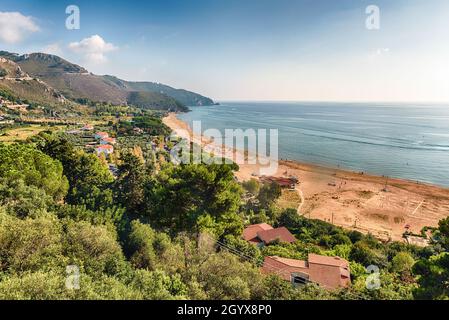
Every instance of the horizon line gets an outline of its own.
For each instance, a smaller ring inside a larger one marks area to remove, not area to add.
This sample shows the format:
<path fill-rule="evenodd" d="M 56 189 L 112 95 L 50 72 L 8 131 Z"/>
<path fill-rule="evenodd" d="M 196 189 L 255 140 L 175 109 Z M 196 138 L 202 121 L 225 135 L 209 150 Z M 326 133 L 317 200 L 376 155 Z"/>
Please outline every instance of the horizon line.
<path fill-rule="evenodd" d="M 449 101 L 419 101 L 421 100 L 415 101 L 393 101 L 371 100 L 317 100 L 319 99 L 313 100 L 295 100 L 281 99 L 277 100 L 269 99 L 265 100 L 249 99 L 218 99 L 216 100 L 212 99 L 216 102 L 221 103 L 244 102 L 269 103 L 280 103 L 278 102 L 287 103 L 348 103 L 361 104 L 365 103 L 388 104 L 434 104 L 432 105 L 440 104 L 444 105 L 445 103 L 449 105 Z"/>

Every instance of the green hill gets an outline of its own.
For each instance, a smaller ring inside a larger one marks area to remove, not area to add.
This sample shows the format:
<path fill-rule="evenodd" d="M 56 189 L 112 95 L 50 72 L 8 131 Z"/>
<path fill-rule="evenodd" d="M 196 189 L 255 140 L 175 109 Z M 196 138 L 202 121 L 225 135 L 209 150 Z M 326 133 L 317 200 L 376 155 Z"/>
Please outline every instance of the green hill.
<path fill-rule="evenodd" d="M 125 90 L 130 91 L 134 91 L 151 92 L 166 95 L 177 100 L 183 104 L 187 106 L 200 106 L 213 105 L 214 101 L 211 99 L 203 96 L 196 93 L 192 92 L 182 89 L 176 89 L 166 85 L 158 83 L 150 82 L 135 82 L 125 81 L 117 78 L 113 76 L 103 76 Z"/>
<path fill-rule="evenodd" d="M 179 110 L 180 111 L 187 111 L 188 109 L 182 104 L 178 101 L 170 97 L 161 94 L 150 92 L 138 91 L 129 92 L 127 99 L 129 104 L 141 108 L 145 108 L 149 104 L 154 107 L 154 109 L 166 110 L 175 111 Z"/>
<path fill-rule="evenodd" d="M 77 104 L 68 100 L 56 90 L 44 82 L 37 78 L 31 76 L 22 70 L 22 68 L 15 62 L 4 58 L 0 58 L 0 96 L 6 98 L 15 102 L 32 103 L 52 108 L 55 111 L 67 111 L 77 109 Z"/>
<path fill-rule="evenodd" d="M 38 78 L 57 90 L 65 97 L 74 101 L 83 101 L 102 102 L 114 104 L 128 104 L 150 109 L 167 109 L 179 111 L 184 111 L 188 109 L 184 106 L 195 106 L 210 105 L 214 103 L 213 100 L 190 91 L 173 88 L 162 84 L 149 82 L 129 82 L 113 76 L 101 76 L 90 73 L 82 67 L 72 63 L 57 56 L 41 53 L 35 53 L 23 55 L 19 55 L 3 51 L 0 51 L 0 56 L 14 61 L 21 67 L 23 71 L 34 77 Z"/>

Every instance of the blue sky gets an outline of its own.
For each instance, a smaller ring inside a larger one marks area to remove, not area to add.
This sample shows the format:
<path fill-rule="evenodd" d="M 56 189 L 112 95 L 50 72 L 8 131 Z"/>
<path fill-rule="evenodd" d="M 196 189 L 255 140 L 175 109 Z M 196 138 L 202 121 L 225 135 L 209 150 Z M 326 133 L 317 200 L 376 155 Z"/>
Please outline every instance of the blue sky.
<path fill-rule="evenodd" d="M 41 51 L 57 54 L 98 74 L 112 74 L 128 80 L 148 80 L 196 91 L 218 100 L 310 100 L 351 101 L 449 101 L 448 61 L 449 1 L 443 0 L 338 0 L 190 0 L 138 1 L 74 1 L 2 0 L 0 7 L 0 49 L 23 53 Z M 81 10 L 81 30 L 65 29 L 66 6 L 76 4 Z M 380 30 L 369 30 L 365 27 L 366 7 L 373 4 L 380 8 Z"/>

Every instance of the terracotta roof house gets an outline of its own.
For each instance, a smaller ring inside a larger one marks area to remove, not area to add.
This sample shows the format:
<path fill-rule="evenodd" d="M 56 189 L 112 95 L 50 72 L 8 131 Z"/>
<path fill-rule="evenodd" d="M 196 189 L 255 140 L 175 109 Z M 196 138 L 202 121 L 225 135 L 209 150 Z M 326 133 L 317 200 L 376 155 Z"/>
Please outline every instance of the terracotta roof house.
<path fill-rule="evenodd" d="M 276 228 L 276 229 L 269 225 L 265 223 L 260 224 L 252 225 L 244 229 L 243 233 L 243 237 L 245 240 L 258 245 L 266 245 L 276 241 L 291 243 L 297 239 L 290 233 L 288 229 L 284 227 Z"/>
<path fill-rule="evenodd" d="M 97 139 L 103 139 L 109 137 L 109 134 L 105 132 L 99 132 L 95 133 L 94 137 Z"/>
<path fill-rule="evenodd" d="M 266 274 L 276 274 L 295 285 L 299 285 L 309 283 L 314 283 L 326 289 L 334 289 L 343 288 L 349 286 L 351 282 L 350 278 L 349 263 L 344 259 L 337 257 L 330 257 L 313 254 L 309 254 L 308 261 L 297 260 L 293 259 L 281 258 L 276 256 L 266 257 L 261 271 Z"/>
<path fill-rule="evenodd" d="M 260 223 L 262 224 L 257 224 L 248 226 L 248 227 L 243 230 L 243 236 L 244 240 L 251 242 L 258 243 L 261 241 L 257 238 L 257 233 L 262 231 L 271 230 L 274 228 L 272 226 L 265 223 Z"/>
<path fill-rule="evenodd" d="M 116 139 L 114 138 L 108 137 L 104 137 L 106 138 L 101 139 L 100 144 L 103 145 L 109 144 L 113 145 L 116 144 Z"/>
<path fill-rule="evenodd" d="M 294 189 L 296 188 L 296 186 L 299 182 L 297 178 L 292 178 L 294 177 L 289 178 L 279 177 L 268 177 L 264 176 L 259 180 L 264 183 L 277 183 L 281 188 Z"/>
<path fill-rule="evenodd" d="M 113 153 L 114 151 L 114 150 L 113 146 L 109 145 L 101 145 L 97 147 L 96 146 L 95 150 L 98 156 L 101 154 L 104 154 L 106 156 Z"/>

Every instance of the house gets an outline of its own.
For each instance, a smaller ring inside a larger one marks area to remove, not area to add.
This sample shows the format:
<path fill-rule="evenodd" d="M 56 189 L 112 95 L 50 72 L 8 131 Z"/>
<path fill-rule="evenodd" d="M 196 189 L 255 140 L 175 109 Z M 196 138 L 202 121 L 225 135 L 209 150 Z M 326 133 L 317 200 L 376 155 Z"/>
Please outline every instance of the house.
<path fill-rule="evenodd" d="M 297 178 L 293 177 L 286 178 L 282 177 L 269 177 L 263 176 L 265 177 L 261 177 L 260 181 L 263 183 L 274 183 L 278 184 L 281 188 L 286 189 L 295 189 L 297 184 L 300 182 Z"/>
<path fill-rule="evenodd" d="M 104 154 L 106 156 L 113 153 L 114 151 L 114 150 L 113 146 L 109 145 L 101 145 L 97 147 L 96 146 L 95 150 L 98 156 L 101 156 L 99 155 Z"/>
<path fill-rule="evenodd" d="M 95 139 L 103 140 L 102 139 L 110 137 L 109 136 L 109 134 L 105 132 L 98 132 L 94 134 Z"/>
<path fill-rule="evenodd" d="M 277 241 L 289 243 L 292 243 L 296 241 L 296 238 L 291 234 L 287 228 L 283 227 L 277 228 L 273 228 L 271 225 L 264 223 L 249 226 L 243 230 L 243 238 L 247 241 L 251 243 L 255 244 L 259 246 L 267 245 L 273 242 Z"/>
<path fill-rule="evenodd" d="M 107 137 L 102 139 L 101 138 L 100 144 L 103 145 L 109 144 L 112 145 L 116 144 L 116 140 L 115 138 Z"/>
<path fill-rule="evenodd" d="M 276 274 L 285 280 L 290 282 L 294 285 L 299 285 L 309 283 L 314 283 L 326 289 L 332 290 L 349 286 L 351 281 L 350 277 L 349 262 L 339 257 L 331 257 L 314 254 L 309 254 L 307 261 L 283 258 L 275 256 L 271 256 L 265 257 L 264 263 L 262 267 L 262 273 L 269 274 Z"/>

